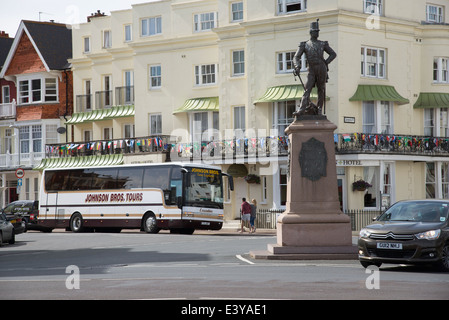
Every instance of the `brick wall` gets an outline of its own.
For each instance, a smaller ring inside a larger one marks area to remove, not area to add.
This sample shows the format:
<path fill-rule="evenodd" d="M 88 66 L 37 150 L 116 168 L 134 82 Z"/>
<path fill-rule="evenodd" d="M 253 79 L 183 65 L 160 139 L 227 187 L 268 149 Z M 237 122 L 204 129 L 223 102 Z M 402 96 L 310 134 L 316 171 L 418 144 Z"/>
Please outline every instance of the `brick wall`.
<path fill-rule="evenodd" d="M 5 75 L 13 75 L 30 73 L 41 72 L 45 72 L 46 70 L 44 65 L 31 42 L 26 33 L 24 32 L 17 47 L 16 51 Z"/>
<path fill-rule="evenodd" d="M 45 104 L 34 104 L 19 106 L 17 106 L 17 121 L 35 120 L 42 119 L 57 119 L 64 116 L 66 109 L 66 76 L 64 72 L 62 74 L 62 81 L 58 81 L 59 95 L 59 103 Z M 68 82 L 68 101 L 67 112 L 70 116 L 73 112 L 73 79 L 72 72 L 68 70 L 67 74 Z"/>

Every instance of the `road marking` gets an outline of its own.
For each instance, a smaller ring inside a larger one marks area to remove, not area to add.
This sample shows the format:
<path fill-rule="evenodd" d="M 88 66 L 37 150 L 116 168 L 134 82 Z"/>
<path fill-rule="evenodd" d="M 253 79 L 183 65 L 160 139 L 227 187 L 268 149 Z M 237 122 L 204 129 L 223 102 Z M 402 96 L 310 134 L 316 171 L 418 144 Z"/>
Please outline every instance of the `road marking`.
<path fill-rule="evenodd" d="M 254 263 L 244 258 L 240 255 L 236 255 L 236 257 L 240 260 L 249 264 L 253 265 Z"/>

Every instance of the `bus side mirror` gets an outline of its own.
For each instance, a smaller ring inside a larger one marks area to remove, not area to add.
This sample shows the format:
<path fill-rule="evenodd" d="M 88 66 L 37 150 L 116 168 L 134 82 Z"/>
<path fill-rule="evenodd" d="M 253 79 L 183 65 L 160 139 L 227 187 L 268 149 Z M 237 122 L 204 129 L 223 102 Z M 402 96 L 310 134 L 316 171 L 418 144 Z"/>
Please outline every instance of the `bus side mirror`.
<path fill-rule="evenodd" d="M 180 196 L 178 197 L 177 198 L 177 204 L 178 208 L 179 208 L 181 209 L 183 204 L 182 197 Z"/>
<path fill-rule="evenodd" d="M 229 189 L 232 191 L 234 191 L 234 185 L 233 178 L 232 176 L 228 174 L 222 173 L 222 174 L 228 178 L 229 184 Z"/>

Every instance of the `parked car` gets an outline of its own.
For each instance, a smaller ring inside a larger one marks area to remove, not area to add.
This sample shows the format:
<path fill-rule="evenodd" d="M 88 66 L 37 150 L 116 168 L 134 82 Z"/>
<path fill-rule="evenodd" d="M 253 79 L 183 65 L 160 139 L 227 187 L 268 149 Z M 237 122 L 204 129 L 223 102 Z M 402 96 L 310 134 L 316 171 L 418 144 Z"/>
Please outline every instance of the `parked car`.
<path fill-rule="evenodd" d="M 25 224 L 25 231 L 29 229 L 32 230 L 40 230 L 37 224 L 37 220 L 39 212 L 39 201 L 31 200 L 20 200 L 12 202 L 3 209 L 7 215 L 12 213 L 17 214 L 21 217 Z"/>
<path fill-rule="evenodd" d="M 17 205 L 13 202 L 9 204 L 4 208 L 3 208 L 1 212 L 5 214 L 8 220 L 13 224 L 15 233 L 17 235 L 26 231 L 25 221 L 22 218 L 22 213 L 18 212 L 16 212 L 16 209 Z"/>
<path fill-rule="evenodd" d="M 0 213 L 0 246 L 2 246 L 4 242 L 9 242 L 10 244 L 14 244 L 15 242 L 15 237 L 14 226 L 8 220 L 5 214 L 1 212 Z"/>
<path fill-rule="evenodd" d="M 444 271 L 449 271 L 449 200 L 410 200 L 395 203 L 372 223 L 361 230 L 358 241 L 359 261 L 365 268 L 371 265 L 379 266 L 383 263 L 404 264 L 432 263 Z"/>

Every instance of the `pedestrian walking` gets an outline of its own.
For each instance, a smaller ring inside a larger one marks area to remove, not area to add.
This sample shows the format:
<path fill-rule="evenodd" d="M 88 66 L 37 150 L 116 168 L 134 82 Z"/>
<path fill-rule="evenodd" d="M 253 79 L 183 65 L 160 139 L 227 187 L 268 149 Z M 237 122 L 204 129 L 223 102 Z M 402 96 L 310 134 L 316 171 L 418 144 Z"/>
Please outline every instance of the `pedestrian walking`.
<path fill-rule="evenodd" d="M 246 198 L 242 198 L 241 211 L 241 231 L 243 234 L 245 225 L 250 229 L 248 225 L 250 220 L 251 211 L 251 207 L 249 203 L 246 200 Z"/>
<path fill-rule="evenodd" d="M 255 224 L 256 215 L 257 205 L 257 201 L 254 199 L 252 199 L 251 202 L 250 207 L 251 205 L 250 223 L 250 232 L 253 233 L 256 231 Z"/>

